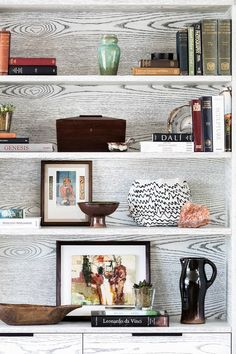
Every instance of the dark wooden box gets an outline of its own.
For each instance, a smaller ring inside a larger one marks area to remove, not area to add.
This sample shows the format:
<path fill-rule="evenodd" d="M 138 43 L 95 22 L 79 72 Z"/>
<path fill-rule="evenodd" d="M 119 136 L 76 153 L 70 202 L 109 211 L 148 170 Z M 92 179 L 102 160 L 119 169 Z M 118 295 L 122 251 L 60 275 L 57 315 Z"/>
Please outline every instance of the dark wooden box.
<path fill-rule="evenodd" d="M 56 120 L 57 139 L 58 151 L 61 152 L 101 152 L 108 151 L 108 142 L 125 142 L 126 120 L 99 116 L 81 116 L 61 119 Z"/>

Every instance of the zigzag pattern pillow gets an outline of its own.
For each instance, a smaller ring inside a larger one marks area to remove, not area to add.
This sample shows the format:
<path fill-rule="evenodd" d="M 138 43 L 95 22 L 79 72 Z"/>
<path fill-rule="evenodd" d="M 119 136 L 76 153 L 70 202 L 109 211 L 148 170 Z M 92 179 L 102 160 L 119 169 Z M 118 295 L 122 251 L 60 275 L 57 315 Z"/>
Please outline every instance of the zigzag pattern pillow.
<path fill-rule="evenodd" d="M 144 226 L 176 226 L 179 218 L 181 208 L 186 202 L 191 200 L 191 193 L 188 185 L 186 181 L 182 181 L 179 179 L 158 179 L 153 181 L 147 180 L 136 180 L 133 182 L 128 194 L 128 202 L 129 212 L 134 221 L 139 225 Z"/>

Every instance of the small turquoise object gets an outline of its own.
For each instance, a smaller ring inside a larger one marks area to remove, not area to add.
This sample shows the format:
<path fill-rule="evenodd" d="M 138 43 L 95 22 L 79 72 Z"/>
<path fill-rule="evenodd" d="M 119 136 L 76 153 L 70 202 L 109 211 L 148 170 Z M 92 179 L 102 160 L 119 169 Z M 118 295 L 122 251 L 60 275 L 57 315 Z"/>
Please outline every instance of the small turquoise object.
<path fill-rule="evenodd" d="M 112 34 L 107 34 L 102 36 L 100 45 L 98 48 L 98 61 L 100 73 L 102 75 L 117 75 L 120 57 L 120 49 L 117 43 L 118 43 L 118 39 L 116 35 Z"/>

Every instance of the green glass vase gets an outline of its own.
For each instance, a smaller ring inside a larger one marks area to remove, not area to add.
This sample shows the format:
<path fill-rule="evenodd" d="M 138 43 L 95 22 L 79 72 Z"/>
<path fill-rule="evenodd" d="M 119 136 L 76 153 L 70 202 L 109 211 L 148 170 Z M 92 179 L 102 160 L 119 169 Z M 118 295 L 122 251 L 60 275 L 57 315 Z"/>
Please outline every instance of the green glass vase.
<path fill-rule="evenodd" d="M 98 49 L 98 61 L 100 73 L 102 75 L 116 75 L 118 70 L 119 63 L 120 57 L 120 49 L 117 43 L 118 39 L 116 35 L 110 34 L 112 35 L 104 35 L 102 36 L 100 45 Z"/>

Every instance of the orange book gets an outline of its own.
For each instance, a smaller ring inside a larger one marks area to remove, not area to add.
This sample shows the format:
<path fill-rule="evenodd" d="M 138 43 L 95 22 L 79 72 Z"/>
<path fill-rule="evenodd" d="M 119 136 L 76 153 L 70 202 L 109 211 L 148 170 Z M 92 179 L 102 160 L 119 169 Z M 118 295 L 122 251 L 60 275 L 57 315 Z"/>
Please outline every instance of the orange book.
<path fill-rule="evenodd" d="M 132 74 L 135 75 L 149 75 L 153 76 L 157 75 L 180 75 L 180 69 L 178 68 L 160 68 L 144 67 L 146 68 L 138 67 L 132 67 Z"/>
<path fill-rule="evenodd" d="M 10 31 L 9 31 L 4 30 L 0 31 L 0 75 L 7 75 L 8 73 L 8 69 L 10 53 L 10 39 L 11 35 Z"/>
<path fill-rule="evenodd" d="M 16 138 L 16 133 L 0 132 L 0 138 Z"/>

